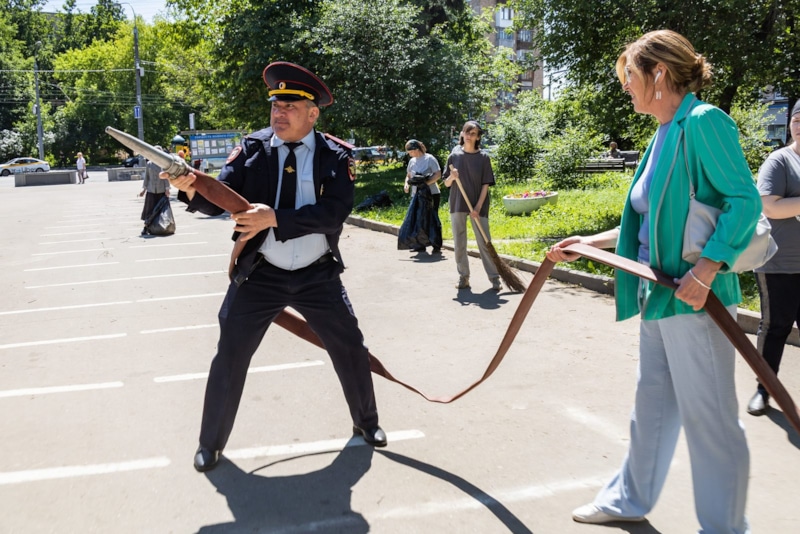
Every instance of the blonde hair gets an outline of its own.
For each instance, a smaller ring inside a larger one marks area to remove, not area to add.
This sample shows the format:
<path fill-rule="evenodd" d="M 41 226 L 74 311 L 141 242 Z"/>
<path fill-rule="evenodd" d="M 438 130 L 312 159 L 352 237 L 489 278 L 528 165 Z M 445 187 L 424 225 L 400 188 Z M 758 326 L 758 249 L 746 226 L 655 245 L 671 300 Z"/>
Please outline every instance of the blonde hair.
<path fill-rule="evenodd" d="M 710 85 L 712 80 L 712 67 L 703 55 L 697 53 L 692 45 L 685 37 L 671 30 L 657 30 L 645 34 L 635 41 L 627 45 L 618 58 L 616 64 L 616 73 L 621 83 L 625 82 L 625 68 L 627 67 L 644 81 L 645 87 L 653 85 L 653 68 L 660 63 L 666 67 L 664 81 L 669 89 L 675 92 L 694 93 Z"/>

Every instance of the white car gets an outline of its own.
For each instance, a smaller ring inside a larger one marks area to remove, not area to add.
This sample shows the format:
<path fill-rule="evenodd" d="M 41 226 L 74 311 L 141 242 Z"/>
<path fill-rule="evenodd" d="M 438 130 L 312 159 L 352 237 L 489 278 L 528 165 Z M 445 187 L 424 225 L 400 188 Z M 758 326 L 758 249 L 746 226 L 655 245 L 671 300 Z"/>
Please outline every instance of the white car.
<path fill-rule="evenodd" d="M 0 165 L 0 176 L 7 176 L 13 173 L 44 172 L 50 172 L 50 165 L 45 161 L 33 158 L 23 158 L 15 158 L 7 162 Z"/>

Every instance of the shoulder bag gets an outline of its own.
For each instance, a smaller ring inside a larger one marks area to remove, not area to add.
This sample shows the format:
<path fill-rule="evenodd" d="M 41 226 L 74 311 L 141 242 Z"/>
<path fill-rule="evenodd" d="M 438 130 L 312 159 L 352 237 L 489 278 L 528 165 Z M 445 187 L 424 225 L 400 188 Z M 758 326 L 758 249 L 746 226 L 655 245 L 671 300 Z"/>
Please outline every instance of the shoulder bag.
<path fill-rule="evenodd" d="M 688 154 L 685 133 L 681 133 L 684 137 L 683 142 L 685 162 L 689 181 L 689 209 L 684 230 L 682 254 L 683 260 L 693 264 L 697 263 L 708 240 L 715 230 L 718 217 L 722 213 L 720 209 L 703 203 L 697 200 L 691 175 L 688 166 Z M 777 251 L 778 247 L 774 239 L 771 235 L 771 226 L 766 216 L 761 213 L 753 235 L 746 249 L 742 252 L 733 265 L 729 267 L 729 272 L 742 272 L 751 271 L 765 264 Z"/>

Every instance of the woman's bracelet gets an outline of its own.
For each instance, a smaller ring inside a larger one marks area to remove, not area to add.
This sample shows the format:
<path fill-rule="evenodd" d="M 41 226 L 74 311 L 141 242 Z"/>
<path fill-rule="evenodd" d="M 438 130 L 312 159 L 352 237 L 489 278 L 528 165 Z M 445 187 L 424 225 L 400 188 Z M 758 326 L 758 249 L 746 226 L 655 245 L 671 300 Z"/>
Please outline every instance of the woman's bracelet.
<path fill-rule="evenodd" d="M 693 273 L 692 269 L 691 268 L 688 272 L 695 281 L 704 288 L 708 290 L 709 290 L 713 289 L 708 285 L 703 282 Z"/>

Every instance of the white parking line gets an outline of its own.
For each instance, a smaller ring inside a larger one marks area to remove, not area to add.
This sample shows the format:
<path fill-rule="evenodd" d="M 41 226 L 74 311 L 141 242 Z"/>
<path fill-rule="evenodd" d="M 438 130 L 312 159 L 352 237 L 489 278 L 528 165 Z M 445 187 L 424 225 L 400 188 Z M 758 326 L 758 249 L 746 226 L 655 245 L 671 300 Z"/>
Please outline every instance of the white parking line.
<path fill-rule="evenodd" d="M 132 301 L 119 301 L 115 302 L 88 304 L 62 306 L 58 307 L 38 308 L 19 310 L 15 310 L 0 312 L 0 316 L 5 315 L 10 315 L 30 313 L 56 311 L 89 308 L 106 306 L 128 304 L 132 304 Z"/>
<path fill-rule="evenodd" d="M 199 276 L 215 274 L 226 274 L 227 270 L 217 270 L 213 271 L 188 273 L 172 273 L 156 275 L 140 276 L 110 279 L 91 280 L 78 282 L 71 282 L 54 284 L 31 286 L 25 286 L 26 289 L 36 289 L 67 286 L 73 286 L 126 281 L 181 277 L 190 276 Z"/>
<path fill-rule="evenodd" d="M 212 297 L 223 296 L 227 293 L 221 292 L 219 293 L 214 293 L 191 295 L 180 296 L 172 297 L 158 297 L 147 299 L 140 299 L 136 301 L 137 303 L 154 302 L 165 301 L 178 300 L 200 298 Z"/>
<path fill-rule="evenodd" d="M 189 242 L 185 243 L 178 243 L 156 244 L 140 245 L 128 247 L 134 249 L 147 248 L 170 247 L 178 246 L 199 245 L 204 245 L 209 243 L 207 242 Z"/>
<path fill-rule="evenodd" d="M 124 333 L 121 333 L 119 334 L 113 334 L 94 336 L 88 336 L 73 338 L 66 338 L 49 340 L 25 342 L 0 345 L 0 349 L 8 349 L 24 347 L 37 346 L 56 344 L 77 342 L 101 340 L 106 339 L 110 339 L 124 337 L 128 334 Z"/>
<path fill-rule="evenodd" d="M 49 226 L 43 227 L 46 229 L 56 229 L 75 228 L 95 226 L 105 226 L 105 223 L 83 223 L 81 224 L 60 225 L 58 226 Z"/>
<path fill-rule="evenodd" d="M 104 237 L 94 237 L 96 238 L 83 239 L 65 240 L 61 241 L 41 242 L 37 245 L 54 245 L 75 243 L 92 242 L 96 242 L 103 239 L 107 240 L 110 238 Z"/>
<path fill-rule="evenodd" d="M 88 230 L 84 231 L 74 232 L 61 233 L 41 234 L 40 237 L 51 237 L 60 236 L 79 235 L 92 234 L 101 233 L 105 233 L 105 230 Z"/>
<path fill-rule="evenodd" d="M 119 264 L 119 262 L 108 262 L 104 263 L 83 264 L 75 265 L 70 265 L 54 267 L 35 268 L 31 269 L 26 269 L 22 272 L 31 272 L 52 270 L 69 269 L 100 266 L 115 265 Z"/>
<path fill-rule="evenodd" d="M 291 364 L 280 364 L 268 366 L 252 367 L 248 369 L 248 374 L 267 372 L 271 372 L 310 367 L 324 365 L 324 361 L 314 360 L 313 361 L 293 363 Z M 207 378 L 209 372 L 195 373 L 157 377 L 152 380 L 158 383 L 162 383 L 203 379 Z"/>
<path fill-rule="evenodd" d="M 98 248 L 96 249 L 88 249 L 74 250 L 54 252 L 40 253 L 35 253 L 31 256 L 45 256 L 61 254 L 79 253 L 88 252 L 105 252 L 114 250 L 114 248 Z"/>
<path fill-rule="evenodd" d="M 12 390 L 0 391 L 0 398 L 16 397 L 20 396 L 37 395 L 56 393 L 75 392 L 123 387 L 123 382 L 105 382 L 107 383 L 84 384 L 78 385 L 58 386 L 31 388 L 20 389 Z"/>
<path fill-rule="evenodd" d="M 208 255 L 197 255 L 191 256 L 173 257 L 161 258 L 139 259 L 135 262 L 143 262 L 166 261 L 182 260 L 191 259 L 209 258 L 220 257 L 227 257 L 231 254 L 210 254 Z"/>
<path fill-rule="evenodd" d="M 612 423 L 585 410 L 574 406 L 568 406 L 563 409 L 567 416 L 581 425 L 581 426 L 590 428 L 598 434 L 612 441 L 617 442 L 627 441 L 628 437 L 627 429 L 621 429 Z"/>
<path fill-rule="evenodd" d="M 262 457 L 304 454 L 334 450 L 340 450 L 346 447 L 364 446 L 368 444 L 361 439 L 343 438 L 339 439 L 312 442 L 249 448 L 225 451 L 223 455 L 229 459 L 250 459 Z M 387 440 L 393 443 L 399 441 L 414 439 L 419 439 L 425 437 L 424 433 L 418 430 L 406 430 L 404 431 L 396 431 L 387 433 Z"/>
<path fill-rule="evenodd" d="M 534 485 L 508 489 L 493 490 L 488 498 L 482 498 L 478 495 L 467 496 L 461 499 L 439 500 L 435 502 L 419 503 L 406 507 L 398 507 L 387 510 L 374 517 L 384 519 L 392 519 L 449 514 L 462 510 L 471 510 L 484 508 L 497 502 L 505 503 L 531 501 L 552 497 L 561 493 L 566 493 L 578 490 L 591 489 L 602 487 L 613 474 L 590 477 L 578 480 L 557 481 L 552 483 Z"/>
<path fill-rule="evenodd" d="M 150 458 L 125 462 L 76 466 L 72 466 L 0 473 L 0 485 L 6 485 L 37 481 L 59 479 L 121 472 L 166 467 L 172 462 L 165 457 Z"/>
<path fill-rule="evenodd" d="M 150 334 L 171 332 L 180 331 L 200 329 L 211 328 L 216 328 L 219 326 L 216 322 L 212 324 L 194 325 L 189 326 L 177 327 L 171 327 L 159 329 L 145 330 L 140 331 L 140 334 Z"/>

